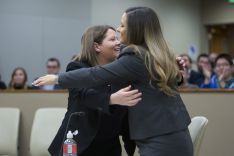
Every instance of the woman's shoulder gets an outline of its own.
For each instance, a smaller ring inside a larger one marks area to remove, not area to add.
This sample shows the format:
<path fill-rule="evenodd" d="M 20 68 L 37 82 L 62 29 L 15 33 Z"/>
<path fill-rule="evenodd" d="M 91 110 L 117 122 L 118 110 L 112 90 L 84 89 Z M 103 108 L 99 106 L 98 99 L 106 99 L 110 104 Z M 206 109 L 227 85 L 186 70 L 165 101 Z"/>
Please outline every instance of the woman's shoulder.
<path fill-rule="evenodd" d="M 123 48 L 122 49 L 120 53 L 119 57 L 127 55 L 135 55 L 139 57 L 142 57 L 144 54 L 146 50 L 147 49 L 143 46 L 139 45 L 128 45 L 130 46 L 126 46 Z"/>
<path fill-rule="evenodd" d="M 126 47 L 122 49 L 120 53 L 119 57 L 126 55 L 135 55 L 135 50 L 131 47 Z"/>
<path fill-rule="evenodd" d="M 76 70 L 77 69 L 90 67 L 91 66 L 87 63 L 77 61 L 74 61 L 70 62 L 67 66 L 66 71 Z"/>
<path fill-rule="evenodd" d="M 120 54 L 117 60 L 119 64 L 122 64 L 120 65 L 125 66 L 125 68 L 130 70 L 133 71 L 141 71 L 142 73 L 147 70 L 145 66 L 144 59 L 144 51 L 140 51 L 142 50 L 140 48 L 138 52 L 137 49 L 131 46 L 127 46 L 129 47 L 124 48 Z"/>

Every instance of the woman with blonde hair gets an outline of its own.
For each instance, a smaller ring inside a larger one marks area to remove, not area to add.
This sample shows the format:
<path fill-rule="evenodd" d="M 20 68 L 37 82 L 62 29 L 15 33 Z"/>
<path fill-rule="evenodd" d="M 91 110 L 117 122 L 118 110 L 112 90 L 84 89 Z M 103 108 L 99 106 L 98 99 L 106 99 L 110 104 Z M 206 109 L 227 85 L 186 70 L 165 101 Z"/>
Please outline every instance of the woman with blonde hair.
<path fill-rule="evenodd" d="M 77 130 L 80 132 L 74 138 L 78 145 L 78 156 L 91 156 L 95 155 L 106 156 L 121 156 L 121 149 L 119 137 L 122 134 L 128 156 L 133 156 L 135 149 L 135 143 L 129 139 L 127 117 L 127 108 L 116 105 L 114 104 L 124 104 L 135 105 L 140 99 L 141 94 L 136 90 L 131 90 L 130 86 L 116 91 L 115 86 L 108 84 L 104 84 L 98 87 L 86 88 L 77 89 L 73 87 L 69 88 L 69 94 L 67 111 L 60 127 L 48 150 L 51 155 L 61 156 L 62 152 L 62 145 L 65 139 L 66 134 L 69 130 L 73 131 Z M 81 51 L 74 60 L 67 65 L 67 72 L 78 69 L 91 67 L 93 66 L 106 64 L 115 60 L 119 54 L 120 47 L 120 43 L 116 36 L 116 31 L 113 27 L 106 25 L 99 25 L 88 28 L 83 34 L 81 43 L 82 47 Z"/>
<path fill-rule="evenodd" d="M 141 156 L 193 156 L 193 146 L 189 132 L 188 126 L 191 121 L 185 106 L 177 90 L 177 84 L 181 79 L 181 75 L 177 65 L 175 56 L 168 46 L 163 36 L 158 18 L 155 12 L 151 9 L 147 7 L 134 7 L 126 10 L 121 19 L 121 24 L 117 30 L 120 34 L 120 42 L 126 45 L 117 60 L 107 65 L 73 71 L 67 73 L 63 73 L 58 76 L 54 75 L 48 75 L 40 78 L 33 83 L 38 85 L 58 83 L 65 87 L 69 87 L 73 86 L 78 88 L 95 86 L 99 86 L 106 83 L 117 84 L 125 83 L 126 84 L 131 84 L 134 88 L 139 89 L 142 93 L 142 100 L 136 105 L 129 108 L 129 120 L 130 136 L 136 143 L 139 148 L 139 152 Z"/>

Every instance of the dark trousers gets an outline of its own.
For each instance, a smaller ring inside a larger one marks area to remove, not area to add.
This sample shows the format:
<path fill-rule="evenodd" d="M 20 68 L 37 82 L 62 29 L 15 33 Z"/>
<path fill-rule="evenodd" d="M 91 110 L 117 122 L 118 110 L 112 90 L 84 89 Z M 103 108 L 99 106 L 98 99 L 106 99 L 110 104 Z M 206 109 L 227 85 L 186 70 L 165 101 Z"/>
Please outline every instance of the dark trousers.
<path fill-rule="evenodd" d="M 137 140 L 136 143 L 139 149 L 140 156 L 193 156 L 193 145 L 190 134 L 188 129 L 187 129 L 159 136 L 149 138 L 141 140 Z"/>
<path fill-rule="evenodd" d="M 121 145 L 119 139 L 119 137 L 114 137 L 116 138 L 106 139 L 102 139 L 94 140 L 85 151 L 80 154 L 79 156 L 121 156 Z"/>

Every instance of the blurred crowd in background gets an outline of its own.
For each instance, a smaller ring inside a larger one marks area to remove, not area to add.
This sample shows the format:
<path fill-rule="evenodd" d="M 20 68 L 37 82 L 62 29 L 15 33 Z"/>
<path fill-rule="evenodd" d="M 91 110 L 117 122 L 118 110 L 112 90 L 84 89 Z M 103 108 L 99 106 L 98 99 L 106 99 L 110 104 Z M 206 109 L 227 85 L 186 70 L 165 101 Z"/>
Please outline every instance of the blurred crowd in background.
<path fill-rule="evenodd" d="M 234 59 L 228 54 L 224 53 L 219 54 L 213 53 L 208 54 L 202 53 L 197 58 L 196 63 L 196 67 L 193 67 L 193 62 L 191 58 L 188 54 L 180 54 L 179 56 L 185 61 L 186 67 L 183 73 L 183 77 L 184 79 L 183 84 L 180 85 L 179 88 L 219 88 L 234 89 L 234 67 L 233 63 Z M 48 85 L 40 87 L 36 87 L 29 84 L 27 77 L 27 72 L 24 68 L 20 67 L 16 67 L 12 72 L 11 77 L 9 84 L 4 83 L 1 79 L 1 74 L 0 77 L 0 90 L 6 90 L 4 89 L 15 90 L 26 90 L 30 89 L 43 90 L 57 90 L 64 89 L 57 84 L 55 85 Z M 60 61 L 56 58 L 49 58 L 46 62 L 46 68 L 47 74 L 59 74 L 61 66 Z M 34 78 L 37 79 L 37 77 Z"/>

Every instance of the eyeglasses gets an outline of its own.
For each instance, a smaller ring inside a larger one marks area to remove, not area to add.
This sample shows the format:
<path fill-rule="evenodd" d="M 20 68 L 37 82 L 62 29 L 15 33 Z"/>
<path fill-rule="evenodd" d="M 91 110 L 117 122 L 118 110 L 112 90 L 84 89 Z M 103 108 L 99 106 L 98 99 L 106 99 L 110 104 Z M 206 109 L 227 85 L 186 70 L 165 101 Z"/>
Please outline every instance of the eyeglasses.
<path fill-rule="evenodd" d="M 225 67 L 229 67 L 231 65 L 227 63 L 222 63 L 224 64 L 216 64 L 216 66 L 214 67 L 218 68 Z"/>
<path fill-rule="evenodd" d="M 47 68 L 52 69 L 59 68 L 56 66 L 52 66 L 48 65 Z"/>

